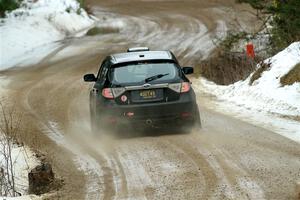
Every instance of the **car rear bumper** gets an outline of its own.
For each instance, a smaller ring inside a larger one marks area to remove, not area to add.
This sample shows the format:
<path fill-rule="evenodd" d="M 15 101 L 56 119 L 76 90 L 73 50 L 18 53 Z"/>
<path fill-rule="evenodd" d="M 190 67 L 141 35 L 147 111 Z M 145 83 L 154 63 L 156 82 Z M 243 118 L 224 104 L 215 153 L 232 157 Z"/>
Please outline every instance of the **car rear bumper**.
<path fill-rule="evenodd" d="M 111 105 L 107 107 L 100 109 L 98 115 L 101 116 L 101 123 L 109 126 L 120 125 L 127 125 L 135 127 L 146 126 L 157 126 L 161 127 L 168 126 L 180 125 L 193 124 L 195 120 L 195 116 L 198 112 L 198 107 L 195 101 L 194 101 L 188 96 L 184 97 L 184 95 L 180 100 L 172 102 L 150 103 L 143 104 L 127 105 Z"/>

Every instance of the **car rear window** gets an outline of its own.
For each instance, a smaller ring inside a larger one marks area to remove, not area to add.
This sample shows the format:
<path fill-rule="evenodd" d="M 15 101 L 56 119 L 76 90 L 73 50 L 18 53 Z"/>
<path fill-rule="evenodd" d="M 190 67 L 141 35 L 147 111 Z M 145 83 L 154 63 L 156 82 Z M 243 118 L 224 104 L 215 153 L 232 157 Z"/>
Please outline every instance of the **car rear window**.
<path fill-rule="evenodd" d="M 136 83 L 144 83 L 147 78 L 161 74 L 165 75 L 164 76 L 156 80 L 157 81 L 164 81 L 171 80 L 177 77 L 178 75 L 178 69 L 174 63 L 133 63 L 121 66 L 114 68 L 112 68 L 111 75 L 112 82 L 115 84 L 120 84 L 129 83 L 127 84 Z M 154 81 L 151 82 L 155 82 L 155 80 Z"/>

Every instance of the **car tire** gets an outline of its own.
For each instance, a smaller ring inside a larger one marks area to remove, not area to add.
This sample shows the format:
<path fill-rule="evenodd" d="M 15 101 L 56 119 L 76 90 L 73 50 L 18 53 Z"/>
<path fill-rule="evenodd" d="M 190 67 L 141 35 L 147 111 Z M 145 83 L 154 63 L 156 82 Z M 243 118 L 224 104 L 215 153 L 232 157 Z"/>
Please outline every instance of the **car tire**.
<path fill-rule="evenodd" d="M 102 121 L 98 120 L 99 118 L 99 117 L 92 108 L 90 111 L 90 118 L 91 126 L 91 130 L 94 135 L 98 135 L 100 131 L 99 131 L 101 127 L 102 126 L 98 123 Z"/>
<path fill-rule="evenodd" d="M 195 127 L 201 129 L 202 127 L 201 119 L 199 110 L 197 107 L 195 115 L 195 119 L 194 123 Z"/>

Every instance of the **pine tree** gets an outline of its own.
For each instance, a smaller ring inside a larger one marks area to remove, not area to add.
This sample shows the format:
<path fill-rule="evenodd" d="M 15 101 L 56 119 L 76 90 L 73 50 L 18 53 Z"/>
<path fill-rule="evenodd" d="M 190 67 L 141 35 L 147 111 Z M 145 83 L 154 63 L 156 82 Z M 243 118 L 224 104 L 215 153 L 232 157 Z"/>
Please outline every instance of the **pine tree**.
<path fill-rule="evenodd" d="M 300 0 L 236 0 L 241 3 L 243 2 L 248 3 L 255 9 L 265 13 L 273 16 L 273 19 L 271 23 L 273 27 L 271 34 L 271 45 L 275 53 L 287 46 L 291 43 L 300 40 Z"/>
<path fill-rule="evenodd" d="M 13 10 L 19 7 L 19 1 L 17 0 L 0 0 L 0 17 L 4 17 L 5 16 L 5 12 L 8 11 L 9 11 Z"/>
<path fill-rule="evenodd" d="M 269 12 L 273 14 L 274 18 L 272 24 L 274 27 L 272 31 L 272 46 L 277 47 L 277 50 L 284 48 L 294 41 L 299 41 L 300 39 L 300 1 L 298 0 L 276 0 L 273 5 L 272 7 L 268 8 Z"/>

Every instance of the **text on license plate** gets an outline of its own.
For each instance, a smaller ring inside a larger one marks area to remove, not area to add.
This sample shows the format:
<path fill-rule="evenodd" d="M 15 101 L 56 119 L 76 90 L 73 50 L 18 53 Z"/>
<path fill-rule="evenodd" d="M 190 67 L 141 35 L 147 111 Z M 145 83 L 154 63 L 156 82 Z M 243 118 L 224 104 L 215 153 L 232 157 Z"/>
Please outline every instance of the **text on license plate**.
<path fill-rule="evenodd" d="M 145 90 L 140 92 L 140 97 L 144 98 L 145 99 L 156 98 L 156 95 L 155 90 Z"/>

